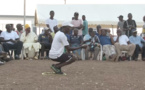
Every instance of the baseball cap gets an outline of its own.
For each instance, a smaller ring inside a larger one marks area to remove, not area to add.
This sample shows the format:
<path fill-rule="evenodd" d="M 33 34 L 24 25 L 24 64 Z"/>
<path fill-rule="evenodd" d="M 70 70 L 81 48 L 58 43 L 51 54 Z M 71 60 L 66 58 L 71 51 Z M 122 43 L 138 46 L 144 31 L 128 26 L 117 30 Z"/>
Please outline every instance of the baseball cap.
<path fill-rule="evenodd" d="M 123 18 L 123 15 L 119 15 L 121 16 L 118 16 L 118 18 Z"/>
<path fill-rule="evenodd" d="M 68 26 L 73 27 L 75 25 L 73 25 L 68 21 L 66 21 L 62 23 L 62 26 Z"/>
<path fill-rule="evenodd" d="M 29 24 L 26 24 L 25 27 L 25 29 L 30 28 Z"/>

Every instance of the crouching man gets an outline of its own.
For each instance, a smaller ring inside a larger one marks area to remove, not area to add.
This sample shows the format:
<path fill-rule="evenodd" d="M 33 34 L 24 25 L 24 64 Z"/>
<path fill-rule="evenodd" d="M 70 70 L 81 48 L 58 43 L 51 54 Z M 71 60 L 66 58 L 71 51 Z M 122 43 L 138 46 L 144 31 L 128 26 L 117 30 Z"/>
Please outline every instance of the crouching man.
<path fill-rule="evenodd" d="M 71 51 L 76 50 L 81 48 L 85 48 L 87 46 L 83 46 L 72 48 L 70 47 L 68 42 L 67 39 L 66 35 L 64 35 L 69 33 L 71 28 L 73 25 L 69 22 L 64 22 L 62 25 L 62 31 L 59 31 L 56 33 L 52 43 L 52 46 L 49 53 L 49 58 L 54 61 L 59 62 L 58 64 L 53 64 L 51 67 L 52 70 L 57 74 L 63 74 L 63 72 L 61 70 L 62 67 L 69 64 L 73 63 L 76 59 L 74 56 L 69 53 L 62 53 L 64 52 L 64 48 L 68 49 L 67 50 L 67 51 Z"/>

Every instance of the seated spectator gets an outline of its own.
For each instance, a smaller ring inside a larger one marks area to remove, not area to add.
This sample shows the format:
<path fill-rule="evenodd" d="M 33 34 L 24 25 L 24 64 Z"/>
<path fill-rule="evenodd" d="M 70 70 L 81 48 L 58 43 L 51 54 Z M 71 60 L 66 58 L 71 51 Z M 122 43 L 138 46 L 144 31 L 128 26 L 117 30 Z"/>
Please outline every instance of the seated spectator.
<path fill-rule="evenodd" d="M 90 48 L 91 44 L 94 44 L 99 41 L 95 40 L 95 42 L 90 42 L 94 39 L 92 38 L 97 36 L 94 35 L 94 33 L 92 28 L 89 28 L 89 34 L 86 34 L 83 39 L 83 43 L 87 45 L 87 48 L 85 50 L 85 59 L 87 60 L 91 58 L 88 58 L 89 53 L 91 50 L 91 46 Z M 97 48 L 98 44 L 97 46 L 93 47 L 93 51 L 94 55 L 93 60 L 97 60 L 98 52 L 99 54 L 100 49 L 98 46 Z"/>
<path fill-rule="evenodd" d="M 73 47 L 80 47 L 82 43 L 82 36 L 79 36 L 78 33 L 78 29 L 74 29 L 74 36 L 73 34 L 70 38 L 70 46 Z M 74 54 L 79 58 L 77 59 L 81 59 L 80 55 L 81 57 L 81 49 L 76 49 L 78 50 L 74 50 L 73 53 Z"/>
<path fill-rule="evenodd" d="M 27 23 L 25 26 L 25 32 L 23 32 L 20 39 L 21 39 L 21 40 L 24 44 L 23 43 L 24 50 L 26 54 L 26 59 L 29 59 L 28 54 L 33 48 L 35 52 L 35 54 L 33 58 L 36 59 L 38 59 L 38 54 L 40 47 L 41 49 L 41 44 L 36 41 L 38 41 L 38 37 L 37 36 L 34 32 L 30 30 L 30 27 Z"/>
<path fill-rule="evenodd" d="M 122 31 L 121 30 L 117 30 L 117 34 L 118 36 L 116 40 L 115 46 L 117 51 L 118 56 L 117 56 L 116 60 L 117 62 L 122 53 L 121 51 L 128 51 L 128 55 L 129 55 L 128 59 L 131 60 L 131 58 L 134 52 L 135 48 L 135 44 L 131 44 L 128 37 L 126 35 L 122 35 Z"/>
<path fill-rule="evenodd" d="M 44 34 L 40 34 L 38 40 L 40 42 L 41 46 L 41 51 L 40 49 L 41 53 L 41 59 L 44 59 L 44 53 L 45 49 L 49 49 L 50 51 L 52 41 L 52 37 L 49 32 L 50 30 L 47 28 L 44 29 Z M 48 57 L 49 50 L 47 53 L 47 59 Z"/>
<path fill-rule="evenodd" d="M 0 65 L 3 65 L 5 62 L 3 58 L 6 58 L 7 56 L 7 55 L 3 50 L 1 43 L 0 45 Z"/>
<path fill-rule="evenodd" d="M 21 24 L 17 24 L 16 27 L 17 27 L 17 31 L 16 31 L 19 36 L 20 37 L 23 32 L 23 26 Z"/>
<path fill-rule="evenodd" d="M 100 43 L 99 38 L 95 34 L 97 33 L 95 31 L 92 32 L 92 34 L 91 34 L 91 42 L 90 45 L 89 45 L 90 51 L 91 53 L 90 53 L 90 58 L 92 58 L 92 53 L 95 52 L 95 50 L 94 51 L 95 47 L 97 47 L 97 52 L 96 53 L 97 53 L 97 56 L 100 50 L 99 50 L 99 46 L 101 45 L 99 43 Z M 96 60 L 97 58 L 95 55 L 93 60 Z M 97 46 L 98 46 L 98 47 Z"/>
<path fill-rule="evenodd" d="M 3 47 L 0 43 L 0 60 L 3 64 L 3 62 L 7 62 L 11 60 L 10 58 L 7 58 L 7 54 L 8 53 L 4 52 Z"/>
<path fill-rule="evenodd" d="M 107 60 L 114 60 L 116 57 L 116 53 L 114 43 L 113 37 L 111 36 L 107 36 L 107 30 L 106 29 L 102 29 L 101 32 L 101 34 L 99 38 L 100 40 L 100 42 L 103 47 L 103 54 L 104 58 L 103 56 L 104 60 L 106 59 Z"/>
<path fill-rule="evenodd" d="M 5 42 L 3 44 L 4 51 L 7 52 L 11 59 L 12 59 L 11 54 L 10 56 L 9 50 L 14 49 L 16 49 L 15 55 L 15 59 L 19 59 L 19 56 L 21 53 L 22 48 L 23 44 L 20 40 L 19 42 L 19 37 L 17 33 L 16 32 L 11 30 L 11 28 L 12 28 L 10 24 L 6 24 L 6 27 L 7 31 L 3 31 L 0 36 L 1 38 L 1 42 Z"/>
<path fill-rule="evenodd" d="M 145 41 L 141 36 L 137 36 L 137 32 L 138 31 L 134 30 L 132 36 L 129 37 L 129 39 L 131 43 L 136 45 L 136 46 L 133 56 L 133 60 L 137 60 L 138 59 L 139 51 L 142 51 L 142 59 L 145 60 L 145 46 L 143 46 L 142 42 L 145 43 Z"/>
<path fill-rule="evenodd" d="M 54 32 L 51 33 L 52 38 L 54 38 L 55 35 L 57 31 L 59 31 L 58 27 L 56 26 L 54 26 L 53 30 L 54 28 Z"/>

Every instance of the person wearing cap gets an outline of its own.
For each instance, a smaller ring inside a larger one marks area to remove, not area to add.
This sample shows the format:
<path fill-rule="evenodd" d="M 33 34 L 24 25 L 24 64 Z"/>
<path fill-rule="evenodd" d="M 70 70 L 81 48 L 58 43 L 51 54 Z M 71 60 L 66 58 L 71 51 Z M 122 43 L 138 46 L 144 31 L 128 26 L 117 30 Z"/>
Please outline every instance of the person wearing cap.
<path fill-rule="evenodd" d="M 142 43 L 145 43 L 145 41 L 141 36 L 137 36 L 137 32 L 138 31 L 134 30 L 133 30 L 132 34 L 133 32 L 132 36 L 129 37 L 129 39 L 131 43 L 136 45 L 136 48 L 133 55 L 133 60 L 137 60 L 138 59 L 139 51 L 142 51 L 142 59 L 145 60 L 145 56 L 144 53 L 145 55 L 144 51 L 145 53 L 145 48 Z"/>
<path fill-rule="evenodd" d="M 50 18 L 45 21 L 47 22 L 45 22 L 47 27 L 52 31 L 50 32 L 54 32 L 54 28 L 53 30 L 54 26 L 57 26 L 58 24 L 57 20 L 55 19 L 54 18 L 55 12 L 54 11 L 50 11 Z"/>
<path fill-rule="evenodd" d="M 40 41 L 41 47 L 41 51 L 40 49 L 41 55 L 41 59 L 44 59 L 44 53 L 45 49 L 49 49 L 47 53 L 48 53 L 49 53 L 50 47 L 51 49 L 52 37 L 50 33 L 49 34 L 50 29 L 46 28 L 42 29 L 44 30 L 44 34 L 40 34 L 38 38 L 39 43 Z M 47 55 L 46 57 L 48 58 L 48 54 Z"/>
<path fill-rule="evenodd" d="M 16 31 L 19 36 L 20 37 L 23 32 L 23 26 L 21 24 L 17 24 L 16 26 L 17 30 L 18 31 Z"/>
<path fill-rule="evenodd" d="M 16 49 L 15 55 L 15 59 L 20 59 L 19 56 L 21 53 L 22 48 L 23 44 L 19 39 L 19 38 L 18 34 L 14 31 L 13 32 L 12 28 L 10 24 L 6 24 L 6 28 L 7 30 L 2 32 L 0 36 L 0 38 L 1 42 L 5 42 L 3 44 L 4 51 L 7 52 L 10 57 L 11 58 L 12 58 L 9 52 L 9 50 L 14 49 Z"/>
<path fill-rule="evenodd" d="M 69 53 L 65 52 L 67 53 L 64 53 L 64 49 L 65 47 L 68 52 L 71 51 L 76 50 L 81 48 L 85 48 L 87 46 L 73 47 L 75 48 L 70 47 L 69 42 L 68 44 L 67 38 L 65 34 L 69 33 L 71 28 L 73 25 L 69 22 L 64 22 L 62 25 L 62 30 L 57 32 L 55 35 L 54 39 L 53 40 L 51 48 L 49 54 L 49 58 L 54 61 L 58 62 L 60 63 L 54 64 L 52 65 L 51 68 L 56 74 L 63 74 L 63 72 L 61 70 L 62 67 L 70 64 L 74 62 L 76 59 L 74 56 Z"/>
<path fill-rule="evenodd" d="M 78 29 L 78 35 L 82 35 L 81 36 L 83 35 L 82 31 L 83 25 L 83 23 L 81 19 L 78 19 L 79 15 L 79 13 L 77 12 L 74 13 L 74 18 L 71 22 L 72 25 L 73 23 L 73 27 Z"/>
<path fill-rule="evenodd" d="M 129 38 L 132 34 L 132 30 L 136 30 L 137 25 L 136 24 L 135 20 L 132 19 L 132 17 L 133 17 L 131 13 L 129 13 L 128 16 L 128 20 L 125 21 L 123 27 L 125 32 L 125 36 L 126 34 Z"/>
<path fill-rule="evenodd" d="M 122 35 L 122 30 L 118 29 L 117 32 L 117 37 L 115 41 L 115 45 L 114 43 L 117 53 L 118 57 L 117 55 L 116 61 L 118 61 L 122 53 L 121 51 L 127 51 L 128 53 L 128 60 L 132 60 L 132 57 L 136 46 L 135 45 L 135 44 L 130 43 L 129 38 L 128 39 L 127 35 Z"/>
<path fill-rule="evenodd" d="M 122 33 L 125 34 L 125 31 L 123 31 L 123 27 L 125 20 L 123 20 L 123 16 L 121 15 L 118 17 L 119 21 L 117 25 L 117 31 L 118 29 L 122 30 Z"/>
<path fill-rule="evenodd" d="M 23 32 L 20 39 L 23 43 L 24 50 L 26 54 L 26 59 L 29 59 L 28 53 L 32 51 L 33 48 L 35 52 L 34 58 L 33 56 L 34 59 L 38 59 L 38 54 L 40 47 L 41 49 L 41 45 L 38 41 L 37 43 L 38 39 L 38 38 L 36 34 L 32 31 L 31 30 L 29 25 L 27 23 L 25 26 L 25 32 Z"/>

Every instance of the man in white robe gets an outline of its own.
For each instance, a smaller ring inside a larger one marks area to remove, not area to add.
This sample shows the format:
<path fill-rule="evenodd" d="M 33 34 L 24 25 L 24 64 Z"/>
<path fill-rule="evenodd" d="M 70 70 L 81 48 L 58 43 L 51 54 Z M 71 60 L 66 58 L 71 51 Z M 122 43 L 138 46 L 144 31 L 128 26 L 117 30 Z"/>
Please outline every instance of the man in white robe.
<path fill-rule="evenodd" d="M 23 33 L 22 34 L 20 39 L 23 43 L 23 47 L 26 54 L 26 59 L 30 59 L 28 57 L 28 53 L 32 51 L 33 48 L 35 52 L 35 54 L 33 58 L 36 59 L 38 59 L 38 54 L 40 47 L 41 49 L 41 44 L 36 41 L 38 41 L 38 37 L 37 36 L 34 32 L 30 30 L 30 27 L 27 23 L 25 26 L 25 32 Z"/>

